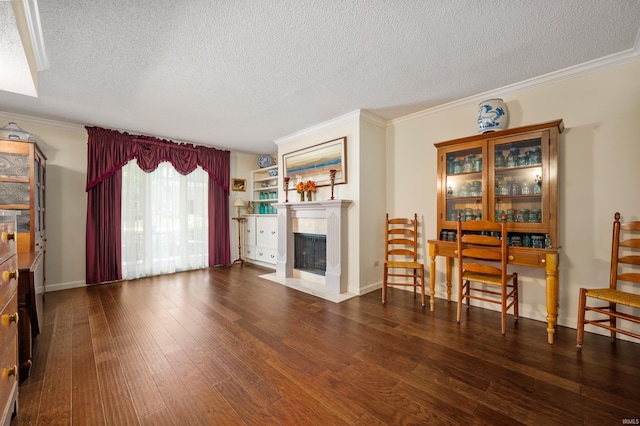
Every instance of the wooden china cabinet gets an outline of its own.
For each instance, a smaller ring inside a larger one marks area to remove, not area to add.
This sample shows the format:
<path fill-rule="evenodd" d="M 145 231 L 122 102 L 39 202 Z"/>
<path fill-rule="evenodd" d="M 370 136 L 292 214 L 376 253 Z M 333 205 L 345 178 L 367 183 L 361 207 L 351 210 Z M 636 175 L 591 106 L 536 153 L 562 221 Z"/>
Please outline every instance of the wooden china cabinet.
<path fill-rule="evenodd" d="M 552 344 L 557 318 L 558 272 L 558 150 L 559 136 L 564 129 L 562 119 L 550 122 L 477 135 L 435 144 L 438 151 L 437 177 L 437 239 L 430 240 L 430 278 L 432 295 L 435 287 L 435 256 L 446 256 L 446 272 L 447 300 L 451 295 L 451 275 L 456 246 L 456 226 L 458 215 L 464 220 L 501 220 L 502 214 L 506 215 L 508 224 L 510 252 L 509 264 L 546 269 L 548 340 Z"/>
<path fill-rule="evenodd" d="M 46 216 L 46 158 L 36 143 L 32 140 L 0 139 L 0 208 L 20 212 L 17 216 L 17 253 L 19 276 L 18 284 L 19 334 L 19 347 L 20 375 L 21 379 L 28 376 L 31 365 L 33 339 L 39 334 L 42 327 L 45 284 Z"/>

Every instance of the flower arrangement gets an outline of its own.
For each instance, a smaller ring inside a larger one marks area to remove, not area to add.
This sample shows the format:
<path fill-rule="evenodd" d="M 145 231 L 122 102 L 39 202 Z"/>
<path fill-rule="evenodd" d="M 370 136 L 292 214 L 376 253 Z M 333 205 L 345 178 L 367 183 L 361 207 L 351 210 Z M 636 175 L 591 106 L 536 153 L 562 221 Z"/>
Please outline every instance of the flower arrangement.
<path fill-rule="evenodd" d="M 304 194 L 307 193 L 307 201 L 311 201 L 312 198 L 311 193 L 316 191 L 316 185 L 314 181 L 310 180 L 306 181 L 301 181 L 296 184 L 296 190 L 300 195 L 300 201 L 304 201 Z"/>
<path fill-rule="evenodd" d="M 296 184 L 296 190 L 298 193 L 311 192 L 316 192 L 316 185 L 314 181 L 310 180 L 309 180 L 305 182 L 301 181 Z"/>

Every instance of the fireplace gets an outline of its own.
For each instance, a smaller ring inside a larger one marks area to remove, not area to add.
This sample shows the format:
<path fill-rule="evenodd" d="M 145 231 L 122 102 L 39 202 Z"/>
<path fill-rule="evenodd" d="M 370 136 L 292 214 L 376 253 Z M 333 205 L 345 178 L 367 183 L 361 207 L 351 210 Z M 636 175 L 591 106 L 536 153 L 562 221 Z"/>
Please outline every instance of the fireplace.
<path fill-rule="evenodd" d="M 300 270 L 318 275 L 325 276 L 326 268 L 326 235 L 299 233 L 294 233 L 294 268 Z"/>
<path fill-rule="evenodd" d="M 276 272 L 265 277 L 290 287 L 316 295 L 335 302 L 340 302 L 356 295 L 348 292 L 348 278 L 347 209 L 352 202 L 348 200 L 328 200 L 300 203 L 278 203 L 274 205 L 278 213 L 278 246 Z M 311 237 L 311 241 L 305 243 L 304 263 L 300 266 L 301 258 L 296 260 L 297 245 L 298 233 Z"/>

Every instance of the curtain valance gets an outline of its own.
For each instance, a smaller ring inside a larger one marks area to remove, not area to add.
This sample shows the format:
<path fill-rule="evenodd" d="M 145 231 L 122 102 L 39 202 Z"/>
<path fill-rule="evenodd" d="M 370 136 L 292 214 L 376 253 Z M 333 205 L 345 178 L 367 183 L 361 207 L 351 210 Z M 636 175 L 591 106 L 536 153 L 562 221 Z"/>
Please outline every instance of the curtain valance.
<path fill-rule="evenodd" d="M 216 183 L 222 187 L 227 194 L 229 190 L 229 165 L 230 152 L 214 148 L 164 140 L 149 136 L 134 135 L 97 127 L 86 127 L 89 137 L 87 179 L 86 191 L 88 191 L 121 168 L 130 160 L 136 159 L 140 168 L 146 172 L 153 172 L 162 161 L 169 161 L 179 173 L 186 175 L 192 172 L 198 166 L 202 167 Z"/>

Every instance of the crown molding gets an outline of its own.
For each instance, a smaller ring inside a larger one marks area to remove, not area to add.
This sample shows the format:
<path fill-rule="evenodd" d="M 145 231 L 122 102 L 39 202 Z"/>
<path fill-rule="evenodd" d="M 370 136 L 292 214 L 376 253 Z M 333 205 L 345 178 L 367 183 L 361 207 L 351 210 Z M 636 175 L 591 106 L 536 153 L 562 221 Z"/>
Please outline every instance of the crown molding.
<path fill-rule="evenodd" d="M 361 114 L 361 110 L 356 110 L 351 112 L 327 121 L 318 124 L 283 137 L 273 140 L 276 145 L 285 144 L 292 141 L 315 133 L 333 128 L 355 120 L 359 118 Z"/>
<path fill-rule="evenodd" d="M 375 126 L 379 127 L 384 130 L 387 126 L 388 120 L 366 110 L 361 110 L 361 116 L 360 114 L 361 121 L 364 121 L 374 125 Z"/>
<path fill-rule="evenodd" d="M 503 98 L 514 95 L 521 92 L 530 90 L 588 74 L 640 60 L 640 32 L 639 30 L 636 40 L 634 48 L 600 58 L 537 77 L 457 100 L 430 108 L 395 119 L 389 120 L 388 125 L 391 126 L 418 119 L 442 113 L 446 111 L 473 103 L 477 103 L 489 98 L 498 97 Z"/>
<path fill-rule="evenodd" d="M 0 110 L 0 117 L 5 117 L 9 119 L 9 121 L 21 122 L 25 122 L 33 124 L 59 128 L 71 130 L 85 130 L 85 126 L 83 125 L 56 120 L 50 119 L 46 119 L 37 117 L 18 114 Z"/>
<path fill-rule="evenodd" d="M 386 129 L 387 121 L 381 117 L 366 110 L 359 109 L 324 122 L 318 124 L 295 133 L 273 140 L 276 145 L 285 144 L 294 140 L 317 133 L 318 132 L 334 128 L 344 124 L 356 121 L 365 121 L 379 127 Z"/>

